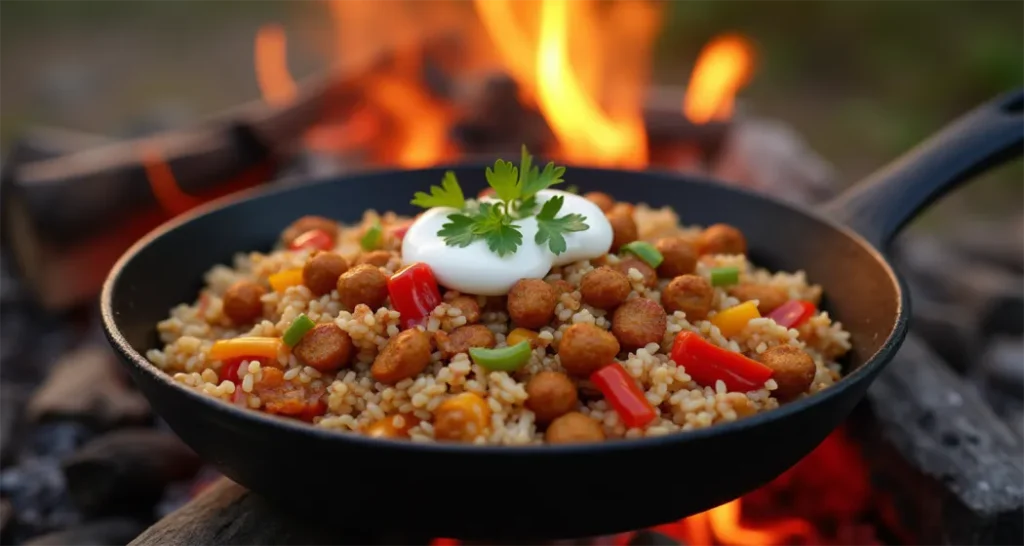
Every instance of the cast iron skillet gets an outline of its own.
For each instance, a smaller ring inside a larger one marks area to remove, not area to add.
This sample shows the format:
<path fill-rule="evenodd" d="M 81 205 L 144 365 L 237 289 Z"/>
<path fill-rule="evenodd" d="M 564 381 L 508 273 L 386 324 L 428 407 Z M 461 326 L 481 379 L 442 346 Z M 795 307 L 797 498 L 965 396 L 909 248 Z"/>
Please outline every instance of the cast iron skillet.
<path fill-rule="evenodd" d="M 268 249 L 285 226 L 301 215 L 318 214 L 353 223 L 369 208 L 412 214 L 411 194 L 439 181 L 446 168 L 373 173 L 262 192 L 216 203 L 162 226 L 132 247 L 113 269 L 102 291 L 101 306 L 107 336 L 156 410 L 190 446 L 229 477 L 287 508 L 318 511 L 342 529 L 400 532 L 413 536 L 550 538 L 590 536 L 655 525 L 708 509 L 764 485 L 807 454 L 841 423 L 893 355 L 905 336 L 909 311 L 906 292 L 879 250 L 919 211 L 962 180 L 1021 152 L 1024 130 L 1021 110 L 1024 94 L 1021 90 L 1000 97 L 970 112 L 897 161 L 817 212 L 710 181 L 670 174 L 570 168 L 566 179 L 584 191 L 604 191 L 622 200 L 672 206 L 687 223 L 728 222 L 745 232 L 753 261 L 773 269 L 806 271 L 811 281 L 823 284 L 827 309 L 852 332 L 853 349 L 845 378 L 826 391 L 757 416 L 702 430 L 655 438 L 572 446 L 484 447 L 447 444 L 428 445 L 373 439 L 319 429 L 303 423 L 236 408 L 180 386 L 144 359 L 143 352 L 158 345 L 154 327 L 176 303 L 195 300 L 204 272 L 216 263 L 228 263 L 236 251 Z M 481 167 L 455 166 L 468 195 L 484 187 Z"/>

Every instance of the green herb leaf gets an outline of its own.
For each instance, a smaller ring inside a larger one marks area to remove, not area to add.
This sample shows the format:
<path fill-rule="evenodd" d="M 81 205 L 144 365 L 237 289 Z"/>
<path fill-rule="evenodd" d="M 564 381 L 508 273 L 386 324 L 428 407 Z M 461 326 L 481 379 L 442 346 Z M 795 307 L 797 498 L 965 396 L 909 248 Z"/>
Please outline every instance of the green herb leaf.
<path fill-rule="evenodd" d="M 485 238 L 489 249 L 500 257 L 503 257 L 508 254 L 514 254 L 522 243 L 522 234 L 517 225 L 503 223 L 493 231 L 488 232 Z"/>
<path fill-rule="evenodd" d="M 535 237 L 535 243 L 539 245 L 547 244 L 552 253 L 557 255 L 565 252 L 567 245 L 564 237 L 564 233 L 583 231 L 589 228 L 585 221 L 585 217 L 574 213 L 565 215 L 559 218 L 555 217 L 565 201 L 563 196 L 555 196 L 546 202 L 536 216 L 538 224 L 538 231 Z"/>
<path fill-rule="evenodd" d="M 532 216 L 536 210 L 537 204 L 536 196 L 531 196 L 521 200 L 516 210 L 516 217 L 520 219 Z"/>
<path fill-rule="evenodd" d="M 525 144 L 523 144 L 521 150 L 521 158 L 519 170 L 519 184 L 520 188 L 525 187 L 527 179 L 539 171 L 534 167 L 532 165 L 532 156 L 528 151 Z"/>
<path fill-rule="evenodd" d="M 474 232 L 480 236 L 496 229 L 505 221 L 505 218 L 500 204 L 486 203 L 481 203 L 475 218 L 475 223 L 473 227 Z"/>
<path fill-rule="evenodd" d="M 589 229 L 585 217 L 579 214 L 572 214 L 556 217 L 564 202 L 564 197 L 556 196 L 544 203 L 538 212 L 538 192 L 563 182 L 565 168 L 549 163 L 541 170 L 533 164 L 533 158 L 523 145 L 519 167 L 499 158 L 493 166 L 486 169 L 485 176 L 499 201 L 485 202 L 467 202 L 454 173 L 450 171 L 446 173 L 440 186 L 431 186 L 430 193 L 416 192 L 412 203 L 423 208 L 446 207 L 460 209 L 459 213 L 450 214 L 437 234 L 448 246 L 466 247 L 477 241 L 483 240 L 491 251 L 502 257 L 515 253 L 523 241 L 521 229 L 515 222 L 535 215 L 538 220 L 538 230 L 535 240 L 536 244 L 548 246 L 556 255 L 566 251 L 564 234 Z M 361 242 L 365 248 L 376 245 L 371 233 Z"/>
<path fill-rule="evenodd" d="M 485 175 L 489 184 L 495 191 L 498 198 L 506 202 L 511 201 L 520 197 L 520 189 L 518 181 L 519 172 L 517 168 L 510 162 L 498 159 L 493 168 L 487 168 Z"/>
<path fill-rule="evenodd" d="M 443 207 L 449 207 L 458 209 L 462 209 L 465 205 L 465 200 L 463 192 L 458 182 L 454 172 L 448 170 L 445 174 L 440 187 L 436 186 L 431 186 L 429 195 L 424 192 L 416 192 L 411 203 L 422 208 Z"/>
<path fill-rule="evenodd" d="M 448 216 L 448 222 L 443 224 L 437 235 L 443 238 L 446 244 L 450 246 L 463 247 L 468 246 L 477 239 L 477 234 L 474 228 L 477 222 L 476 218 L 463 214 L 452 214 Z"/>
<path fill-rule="evenodd" d="M 534 167 L 533 172 L 523 181 L 521 193 L 524 198 L 534 195 L 540 191 L 564 182 L 562 178 L 565 172 L 565 167 L 555 166 L 553 162 L 549 162 L 541 173 Z"/>

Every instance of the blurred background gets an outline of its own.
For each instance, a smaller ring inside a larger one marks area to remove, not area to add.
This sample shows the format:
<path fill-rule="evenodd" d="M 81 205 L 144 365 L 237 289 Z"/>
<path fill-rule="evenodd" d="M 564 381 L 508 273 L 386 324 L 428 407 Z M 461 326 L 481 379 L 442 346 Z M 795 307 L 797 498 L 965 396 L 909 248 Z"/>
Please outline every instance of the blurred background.
<path fill-rule="evenodd" d="M 742 2 L 670 2 L 655 49 L 653 80 L 664 83 L 685 82 L 702 45 L 720 32 L 741 32 L 757 46 L 757 70 L 740 96 L 757 113 L 786 121 L 804 135 L 816 151 L 836 165 L 843 181 L 853 181 L 910 147 L 951 118 L 996 93 L 1023 83 L 1021 29 L 1024 7 L 1020 2 Z M 253 38 L 261 24 L 280 23 L 289 36 L 288 62 L 297 78 L 329 65 L 332 22 L 322 2 L 165 2 L 145 3 L 92 1 L 88 2 L 5 2 L 0 27 L 0 73 L 3 83 L 3 108 L 0 117 L 0 147 L 6 150 L 21 131 L 34 124 L 45 124 L 116 136 L 179 126 L 260 95 L 253 66 Z M 971 185 L 961 196 L 982 207 L 1015 208 L 1022 200 L 1022 170 L 1020 161 Z"/>

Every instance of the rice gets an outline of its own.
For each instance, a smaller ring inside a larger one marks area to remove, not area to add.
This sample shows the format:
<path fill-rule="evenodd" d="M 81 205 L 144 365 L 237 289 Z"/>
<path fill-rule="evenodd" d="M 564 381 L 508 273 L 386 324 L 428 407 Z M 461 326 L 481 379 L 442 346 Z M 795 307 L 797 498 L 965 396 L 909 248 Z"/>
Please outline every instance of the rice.
<path fill-rule="evenodd" d="M 242 278 L 264 283 L 268 275 L 303 266 L 310 252 L 277 250 L 268 254 L 244 253 L 236 256 L 232 267 L 216 265 L 204 276 L 205 286 L 198 300 L 190 305 L 179 305 L 157 326 L 162 348 L 148 351 L 146 357 L 180 383 L 217 399 L 254 409 L 266 406 L 255 388 L 267 372 L 266 366 L 280 368 L 284 385 L 318 392 L 326 410 L 312 420 L 315 426 L 346 432 L 364 432 L 386 419 L 393 427 L 406 428 L 411 441 L 435 442 L 434 414 L 448 397 L 469 391 L 480 396 L 490 410 L 490 423 L 473 441 L 485 444 L 522 445 L 543 443 L 543 431 L 527 406 L 526 382 L 541 371 L 564 371 L 556 353 L 564 332 L 572 325 L 587 323 L 608 331 L 611 327 L 611 314 L 583 303 L 578 289 L 583 276 L 598 266 L 588 259 L 553 269 L 545 280 L 564 280 L 577 289 L 560 294 L 552 323 L 538 330 L 537 345 L 526 365 L 513 373 L 488 372 L 462 352 L 445 361 L 439 351 L 432 354 L 429 366 L 420 375 L 388 385 L 375 381 L 368 371 L 376 356 L 401 329 L 398 312 L 386 307 L 345 309 L 336 291 L 317 297 L 302 285 L 263 295 L 263 319 L 251 326 L 235 327 L 223 312 L 223 295 L 231 284 Z M 620 355 L 617 360 L 638 383 L 658 416 L 644 428 L 629 428 L 587 380 L 578 381 L 581 401 L 577 410 L 598 422 L 608 438 L 656 436 L 703 428 L 777 408 L 774 379 L 749 393 L 728 392 L 723 383 L 701 386 L 668 357 L 678 332 L 693 331 L 721 348 L 755 357 L 775 346 L 789 344 L 811 355 L 816 369 L 812 385 L 802 397 L 827 388 L 840 378 L 840 365 L 835 361 L 850 349 L 850 335 L 825 312 L 820 312 L 796 329 L 787 329 L 764 317 L 751 320 L 740 333 L 727 338 L 709 319 L 689 320 L 681 311 L 669 315 L 663 340 Z M 334 323 L 351 337 L 355 350 L 351 366 L 329 374 L 303 364 L 285 350 L 274 362 L 248 361 L 238 367 L 238 383 L 223 378 L 226 364 L 207 358 L 214 341 L 246 335 L 278 337 L 303 313 L 316 323 Z M 736 266 L 742 282 L 776 286 L 793 298 L 818 301 L 822 288 L 808 283 L 804 272 L 772 272 L 752 266 L 743 255 L 703 256 L 694 273 L 708 277 L 713 267 Z M 638 205 L 634 211 L 641 239 L 652 240 L 669 235 L 696 238 L 700 228 L 680 227 L 675 212 Z M 426 322 L 425 331 L 450 333 L 468 321 L 451 301 L 458 293 L 448 293 Z M 351 261 L 359 254 L 359 238 L 364 228 L 381 219 L 396 221 L 395 215 L 379 215 L 370 211 L 360 224 L 342 230 L 335 250 Z M 506 312 L 485 307 L 486 298 L 478 298 L 481 308 L 480 322 L 493 332 L 500 348 L 513 327 Z M 660 302 L 665 279 L 652 289 L 644 286 L 642 273 L 632 268 L 627 272 L 632 289 L 627 299 L 645 297 Z M 717 287 L 711 316 L 741 302 Z M 394 258 L 381 268 L 390 275 L 402 265 Z M 619 258 L 611 254 L 603 258 L 608 265 L 618 264 Z"/>

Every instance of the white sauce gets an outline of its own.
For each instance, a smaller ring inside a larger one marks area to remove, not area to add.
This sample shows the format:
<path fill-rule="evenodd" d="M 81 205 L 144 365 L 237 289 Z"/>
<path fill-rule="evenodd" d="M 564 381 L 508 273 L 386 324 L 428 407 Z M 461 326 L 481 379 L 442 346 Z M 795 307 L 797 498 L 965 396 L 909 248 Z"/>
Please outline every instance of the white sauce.
<path fill-rule="evenodd" d="M 549 250 L 546 242 L 543 247 L 533 242 L 537 231 L 537 221 L 532 217 L 515 221 L 523 236 L 523 242 L 514 254 L 499 257 L 488 248 L 486 242 L 479 240 L 464 248 L 448 246 L 437 234 L 449 215 L 458 211 L 452 208 L 438 207 L 428 210 L 410 226 L 403 240 L 402 255 L 404 263 L 423 262 L 430 266 L 438 282 L 448 288 L 475 295 L 506 295 L 514 283 L 523 278 L 543 278 L 552 267 L 601 256 L 609 250 L 613 236 L 611 225 L 597 206 L 581 196 L 556 190 L 545 190 L 537 193 L 538 209 L 549 199 L 559 195 L 565 198 L 557 217 L 576 212 L 586 218 L 588 230 L 565 234 L 567 250 L 557 256 Z"/>

